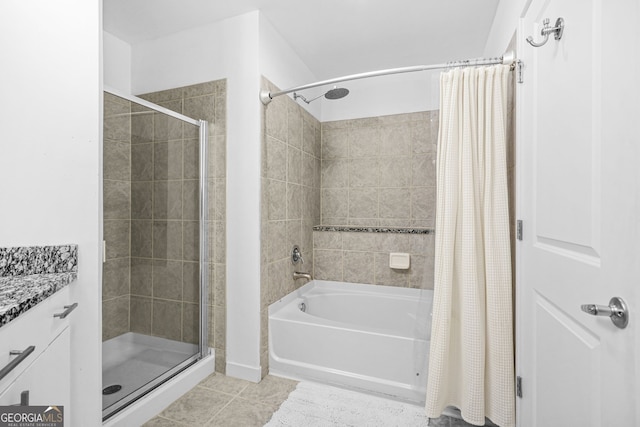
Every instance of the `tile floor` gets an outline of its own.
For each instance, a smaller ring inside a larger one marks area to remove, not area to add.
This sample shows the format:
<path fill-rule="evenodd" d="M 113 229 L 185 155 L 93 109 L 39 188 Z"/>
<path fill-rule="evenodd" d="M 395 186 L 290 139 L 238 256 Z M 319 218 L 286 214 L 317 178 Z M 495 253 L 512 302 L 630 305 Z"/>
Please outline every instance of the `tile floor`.
<path fill-rule="evenodd" d="M 157 416 L 145 424 L 144 427 L 201 427 L 261 427 L 268 422 L 272 415 L 286 399 L 295 388 L 298 382 L 278 377 L 267 376 L 258 384 L 214 373 L 172 404 Z M 443 416 L 437 419 L 431 419 L 429 427 L 474 427 L 462 420 Z"/>

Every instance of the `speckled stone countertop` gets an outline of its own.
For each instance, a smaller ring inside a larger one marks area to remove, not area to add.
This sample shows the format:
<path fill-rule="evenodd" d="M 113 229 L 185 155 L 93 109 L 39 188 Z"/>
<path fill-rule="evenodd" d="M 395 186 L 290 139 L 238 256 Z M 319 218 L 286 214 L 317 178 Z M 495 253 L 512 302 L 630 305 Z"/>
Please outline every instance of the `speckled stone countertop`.
<path fill-rule="evenodd" d="M 77 278 L 77 245 L 62 245 L 58 246 L 24 247 L 0 248 L 0 327 L 8 323 L 69 284 Z"/>

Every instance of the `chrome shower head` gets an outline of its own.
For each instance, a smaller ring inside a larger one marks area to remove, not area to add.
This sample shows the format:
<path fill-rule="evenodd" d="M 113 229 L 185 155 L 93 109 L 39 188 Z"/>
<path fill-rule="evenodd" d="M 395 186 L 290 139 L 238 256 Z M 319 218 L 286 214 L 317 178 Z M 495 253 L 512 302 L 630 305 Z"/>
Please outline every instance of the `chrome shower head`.
<path fill-rule="evenodd" d="M 325 93 L 325 98 L 331 100 L 340 99 L 348 95 L 349 94 L 349 90 L 345 88 L 340 88 L 334 87 L 334 88 L 330 90 Z"/>
<path fill-rule="evenodd" d="M 325 99 L 332 100 L 341 99 L 349 94 L 349 90 L 345 88 L 338 88 L 334 86 L 334 88 L 327 91 L 324 95 Z M 299 98 L 302 99 L 305 103 L 309 104 L 313 101 L 323 96 L 323 94 L 309 100 L 308 101 L 305 97 L 294 92 L 293 95 L 295 101 Z"/>

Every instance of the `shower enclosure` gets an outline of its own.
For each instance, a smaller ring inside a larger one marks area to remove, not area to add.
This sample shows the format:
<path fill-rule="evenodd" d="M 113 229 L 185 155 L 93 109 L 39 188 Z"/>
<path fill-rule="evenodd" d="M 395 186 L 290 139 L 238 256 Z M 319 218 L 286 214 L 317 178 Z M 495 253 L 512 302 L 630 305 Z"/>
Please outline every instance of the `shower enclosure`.
<path fill-rule="evenodd" d="M 107 419 L 209 353 L 207 321 L 207 194 L 207 121 L 192 119 L 181 114 L 180 106 L 165 103 L 166 108 L 139 98 L 107 91 L 104 95 L 104 135 L 103 180 L 105 260 L 103 267 L 103 419 Z"/>

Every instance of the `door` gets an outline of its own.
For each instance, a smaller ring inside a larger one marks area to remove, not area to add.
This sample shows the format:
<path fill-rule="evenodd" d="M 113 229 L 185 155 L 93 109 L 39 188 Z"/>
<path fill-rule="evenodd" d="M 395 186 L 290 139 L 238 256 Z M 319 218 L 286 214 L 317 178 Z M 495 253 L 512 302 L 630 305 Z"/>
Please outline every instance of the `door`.
<path fill-rule="evenodd" d="M 517 310 L 517 375 L 522 377 L 522 396 L 518 403 L 518 426 L 638 426 L 640 422 L 637 411 L 636 339 L 640 315 L 636 288 L 640 282 L 639 194 L 640 144 L 638 96 L 638 1 L 572 0 L 533 0 L 519 27 L 519 56 L 524 62 L 524 83 L 518 86 L 518 141 L 517 146 L 518 218 L 523 220 L 523 240 L 518 243 Z M 624 329 L 617 328 L 608 317 L 592 316 L 581 311 L 581 305 L 591 303 L 606 305 L 613 296 L 621 297 L 630 306 L 630 324 Z M 565 19 L 563 39 L 556 41 L 553 34 L 543 47 L 531 47 L 524 39 L 531 34 L 536 42 L 541 40 L 540 30 L 543 19 L 549 18 L 551 27 L 559 16 Z"/>

